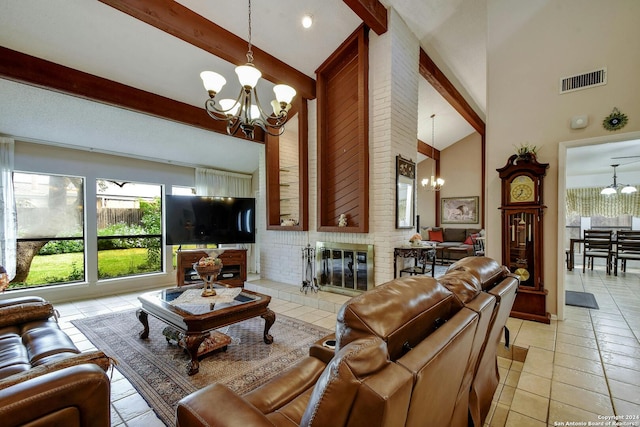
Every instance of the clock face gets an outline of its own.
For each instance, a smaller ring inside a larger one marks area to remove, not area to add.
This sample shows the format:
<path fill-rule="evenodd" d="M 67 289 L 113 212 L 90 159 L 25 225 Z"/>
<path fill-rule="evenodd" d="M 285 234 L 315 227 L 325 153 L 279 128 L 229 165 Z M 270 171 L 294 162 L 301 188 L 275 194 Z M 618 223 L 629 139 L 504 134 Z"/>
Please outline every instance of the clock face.
<path fill-rule="evenodd" d="M 522 203 L 523 202 L 535 202 L 535 184 L 532 178 L 525 175 L 521 175 L 516 177 L 511 181 L 510 188 L 510 201 Z"/>

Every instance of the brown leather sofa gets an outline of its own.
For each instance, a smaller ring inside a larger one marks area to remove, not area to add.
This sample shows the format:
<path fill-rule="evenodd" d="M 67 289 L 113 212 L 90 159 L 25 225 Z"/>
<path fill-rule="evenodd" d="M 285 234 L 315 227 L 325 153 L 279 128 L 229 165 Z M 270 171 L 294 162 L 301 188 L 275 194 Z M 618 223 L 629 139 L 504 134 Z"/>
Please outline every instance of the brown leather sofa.
<path fill-rule="evenodd" d="M 177 406 L 177 425 L 181 427 L 194 426 L 422 426 L 482 426 L 498 383 L 497 346 L 517 288 L 517 279 L 495 261 L 484 257 L 470 257 L 453 264 L 445 275 L 436 279 L 425 276 L 405 277 L 388 282 L 349 300 L 338 313 L 335 334 L 326 338 L 335 340 L 335 351 L 322 345 L 324 340 L 310 348 L 309 355 L 259 388 L 240 397 L 222 384 L 213 384 L 182 399 Z"/>
<path fill-rule="evenodd" d="M 21 297 L 0 301 L 0 418 L 2 426 L 47 426 L 51 425 L 105 427 L 110 425 L 110 381 L 105 371 L 110 367 L 110 359 L 101 351 L 80 352 L 67 335 L 59 326 L 53 305 L 38 297 Z"/>

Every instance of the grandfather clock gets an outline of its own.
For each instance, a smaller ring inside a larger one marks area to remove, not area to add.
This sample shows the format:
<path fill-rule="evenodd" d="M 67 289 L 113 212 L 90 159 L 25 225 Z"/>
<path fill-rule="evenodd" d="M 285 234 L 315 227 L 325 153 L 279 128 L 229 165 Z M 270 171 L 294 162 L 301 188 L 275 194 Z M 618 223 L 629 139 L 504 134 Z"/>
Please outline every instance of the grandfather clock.
<path fill-rule="evenodd" d="M 519 276 L 520 280 L 518 292 L 511 313 L 512 317 L 546 323 L 550 323 L 550 315 L 546 310 L 546 299 L 547 291 L 544 287 L 543 268 L 543 215 L 545 207 L 543 203 L 543 178 L 549 165 L 545 163 L 538 163 L 535 156 L 531 153 L 523 155 L 512 155 L 504 167 L 497 169 L 502 185 L 501 207 L 502 215 L 502 254 L 503 264 L 507 266 L 511 272 Z"/>

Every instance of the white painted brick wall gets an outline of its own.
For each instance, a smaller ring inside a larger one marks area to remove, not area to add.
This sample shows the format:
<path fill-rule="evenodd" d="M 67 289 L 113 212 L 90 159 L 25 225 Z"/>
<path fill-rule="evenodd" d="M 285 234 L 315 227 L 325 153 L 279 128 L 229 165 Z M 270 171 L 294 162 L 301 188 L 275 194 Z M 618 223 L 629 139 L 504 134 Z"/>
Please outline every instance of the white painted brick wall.
<path fill-rule="evenodd" d="M 416 160 L 418 91 L 419 73 L 418 69 L 419 53 L 419 43 L 396 12 L 392 9 L 389 22 L 389 31 L 381 36 L 369 32 L 369 108 L 370 222 L 370 233 L 337 233 L 317 232 L 317 117 L 315 100 L 308 103 L 309 121 L 309 232 L 277 231 L 265 231 L 264 209 L 259 219 L 260 271 L 262 277 L 292 284 L 302 284 L 302 250 L 309 242 L 314 248 L 317 241 L 366 244 L 374 244 L 375 280 L 376 285 L 393 279 L 393 248 L 407 243 L 414 230 L 396 230 L 395 225 L 395 164 L 397 155 Z M 265 194 L 264 155 L 260 160 L 260 195 Z M 264 208 L 264 197 L 260 196 L 260 202 Z"/>

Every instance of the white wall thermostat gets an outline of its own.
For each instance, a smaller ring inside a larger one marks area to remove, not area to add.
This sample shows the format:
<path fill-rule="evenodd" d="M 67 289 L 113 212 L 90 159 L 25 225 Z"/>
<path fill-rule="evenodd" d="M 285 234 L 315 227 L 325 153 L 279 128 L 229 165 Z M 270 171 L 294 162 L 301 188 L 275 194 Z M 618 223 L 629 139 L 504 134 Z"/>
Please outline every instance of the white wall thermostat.
<path fill-rule="evenodd" d="M 571 128 L 574 129 L 580 129 L 585 128 L 588 124 L 588 116 L 586 115 L 581 115 L 579 116 L 575 116 L 571 118 Z"/>

